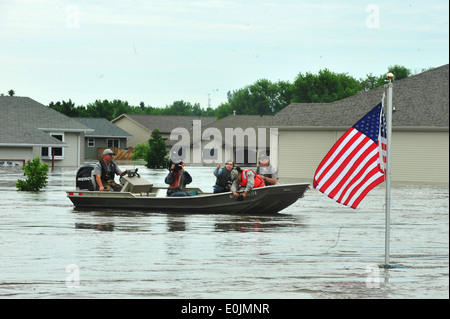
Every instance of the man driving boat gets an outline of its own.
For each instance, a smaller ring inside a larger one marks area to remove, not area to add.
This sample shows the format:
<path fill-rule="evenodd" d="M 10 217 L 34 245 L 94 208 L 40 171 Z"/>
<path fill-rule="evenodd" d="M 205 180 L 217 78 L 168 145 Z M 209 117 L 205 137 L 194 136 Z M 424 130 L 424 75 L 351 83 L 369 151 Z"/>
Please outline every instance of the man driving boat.
<path fill-rule="evenodd" d="M 120 191 L 123 187 L 114 181 L 115 175 L 124 175 L 129 170 L 122 171 L 118 166 L 113 160 L 114 152 L 110 149 L 105 149 L 103 152 L 103 157 L 96 164 L 94 168 L 93 174 L 95 178 L 97 186 L 96 190 L 105 191 Z"/>

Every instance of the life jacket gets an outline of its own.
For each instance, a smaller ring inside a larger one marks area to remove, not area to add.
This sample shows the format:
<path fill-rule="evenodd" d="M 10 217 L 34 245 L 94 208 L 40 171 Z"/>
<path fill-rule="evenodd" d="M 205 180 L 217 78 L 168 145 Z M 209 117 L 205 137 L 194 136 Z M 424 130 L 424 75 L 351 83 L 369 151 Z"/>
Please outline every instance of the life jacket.
<path fill-rule="evenodd" d="M 254 174 L 254 184 L 253 188 L 255 188 L 264 187 L 265 185 L 264 181 L 262 180 L 260 176 L 256 174 L 257 173 L 250 169 L 242 169 L 242 181 L 237 181 L 239 185 L 243 186 L 243 187 L 247 186 L 248 177 L 247 173 L 251 170 Z"/>
<path fill-rule="evenodd" d="M 116 166 L 114 162 L 110 162 L 110 171 L 108 171 L 106 163 L 102 160 L 104 159 L 100 159 L 99 161 L 102 167 L 101 175 L 101 179 L 103 183 L 105 183 L 109 181 L 114 181 L 115 172 L 116 170 Z"/>

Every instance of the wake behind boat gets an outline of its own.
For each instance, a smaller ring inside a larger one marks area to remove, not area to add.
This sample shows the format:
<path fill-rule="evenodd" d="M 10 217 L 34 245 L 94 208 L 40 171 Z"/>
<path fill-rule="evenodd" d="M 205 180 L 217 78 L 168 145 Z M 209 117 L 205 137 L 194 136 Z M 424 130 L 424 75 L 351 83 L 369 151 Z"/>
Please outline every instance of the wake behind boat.
<path fill-rule="evenodd" d="M 300 183 L 269 186 L 253 189 L 244 200 L 236 200 L 231 192 L 219 193 L 207 193 L 198 188 L 187 188 L 187 191 L 193 194 L 193 196 L 177 197 L 170 197 L 166 195 L 167 188 L 155 187 L 137 173 L 137 169 L 129 171 L 127 175 L 121 177 L 120 182 L 123 186 L 121 192 L 95 191 L 95 180 L 92 175 L 92 167 L 84 166 L 77 171 L 77 186 L 75 190 L 66 191 L 68 197 L 76 207 L 83 208 L 132 209 L 171 213 L 184 213 L 239 214 L 271 214 L 279 212 L 303 197 L 305 192 L 309 187 L 309 183 Z"/>

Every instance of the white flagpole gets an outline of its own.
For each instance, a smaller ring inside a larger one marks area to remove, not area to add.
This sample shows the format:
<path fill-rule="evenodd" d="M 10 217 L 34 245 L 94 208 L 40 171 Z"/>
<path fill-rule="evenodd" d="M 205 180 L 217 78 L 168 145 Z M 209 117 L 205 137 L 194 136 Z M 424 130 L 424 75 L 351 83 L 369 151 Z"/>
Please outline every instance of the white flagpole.
<path fill-rule="evenodd" d="M 385 223 L 385 267 L 389 267 L 390 241 L 390 209 L 391 193 L 390 189 L 391 183 L 391 157 L 392 125 L 392 91 L 393 87 L 392 80 L 395 76 L 391 73 L 387 74 L 389 80 L 387 96 L 387 102 L 386 137 L 387 141 L 386 150 L 386 184 Z"/>

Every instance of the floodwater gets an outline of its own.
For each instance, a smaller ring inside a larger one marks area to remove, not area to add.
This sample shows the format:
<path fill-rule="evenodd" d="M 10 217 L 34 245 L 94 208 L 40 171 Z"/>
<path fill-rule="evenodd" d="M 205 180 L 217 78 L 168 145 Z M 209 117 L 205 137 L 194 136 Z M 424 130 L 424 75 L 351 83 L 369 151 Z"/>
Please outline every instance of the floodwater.
<path fill-rule="evenodd" d="M 15 184 L 18 178 L 23 178 L 20 168 L 1 168 L 0 190 L 1 204 L 0 217 L 0 298 L 152 298 L 197 299 L 319 299 L 352 298 L 384 299 L 449 298 L 449 186 L 397 185 L 392 188 L 390 240 L 390 263 L 396 267 L 384 269 L 385 240 L 384 185 L 380 185 L 369 193 L 356 210 L 338 204 L 316 190 L 310 189 L 302 199 L 278 214 L 267 216 L 218 215 L 212 214 L 173 215 L 156 212 L 108 210 L 77 210 L 63 192 L 74 188 L 76 168 L 57 169 L 49 174 L 49 185 L 38 193 L 16 191 Z M 209 191 L 214 183 L 212 168 L 188 167 L 194 180 L 192 185 Z M 138 167 L 140 174 L 157 186 L 164 186 L 165 170 L 150 170 L 141 165 L 121 165 L 122 168 Z"/>

